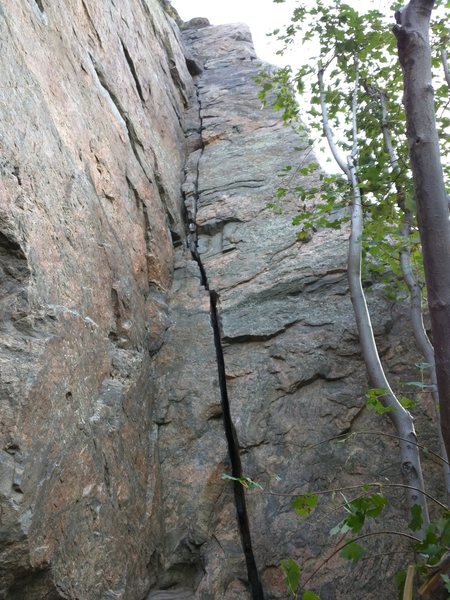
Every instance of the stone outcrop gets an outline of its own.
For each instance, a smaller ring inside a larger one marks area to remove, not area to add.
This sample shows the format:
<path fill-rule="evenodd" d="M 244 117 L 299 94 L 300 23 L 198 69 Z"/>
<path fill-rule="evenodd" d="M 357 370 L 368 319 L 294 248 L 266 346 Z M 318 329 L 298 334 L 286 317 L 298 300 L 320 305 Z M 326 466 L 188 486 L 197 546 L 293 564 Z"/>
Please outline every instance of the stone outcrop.
<path fill-rule="evenodd" d="M 151 355 L 160 347 L 167 324 L 166 296 L 171 283 L 173 239 L 184 237 L 180 198 L 184 158 L 183 115 L 192 83 L 176 32 L 157 1 L 80 1 L 56 3 L 28 0 L 0 2 L 1 52 L 1 177 L 0 226 L 1 327 L 0 506 L 1 521 L 0 598 L 142 598 L 150 585 L 148 569 L 158 532 L 155 527 L 159 488 L 155 440 L 152 435 Z"/>
<path fill-rule="evenodd" d="M 319 231 L 307 244 L 298 241 L 290 220 L 299 208 L 294 196 L 284 199 L 281 214 L 268 208 L 280 183 L 279 173 L 288 163 L 305 166 L 315 159 L 308 148 L 270 109 L 261 110 L 254 78 L 261 66 L 254 53 L 249 30 L 243 25 L 211 27 L 204 19 L 189 21 L 181 35 L 164 0 L 47 2 L 38 0 L 0 1 L 1 44 L 0 271 L 1 290 L 0 380 L 0 599 L 140 600 L 245 599 L 250 595 L 232 484 L 221 476 L 230 472 L 230 450 L 224 430 L 224 384 L 230 405 L 244 472 L 264 488 L 246 494 L 253 557 L 267 599 L 289 598 L 278 565 L 282 558 L 297 558 L 310 574 L 329 542 L 328 531 L 337 521 L 331 506 L 303 523 L 291 511 L 289 494 L 356 484 L 382 477 L 399 481 L 398 457 L 383 437 L 357 437 L 349 445 L 320 442 L 357 429 L 384 429 L 365 409 L 366 383 L 344 269 L 348 231 Z M 313 579 L 322 600 L 371 598 L 392 597 L 391 578 L 403 556 L 387 555 L 375 570 L 366 563 L 356 573 L 336 558 Z M 370 299 L 383 358 L 395 379 L 405 379 L 416 359 L 402 327 L 404 316 L 374 285 Z M 316 186 L 318 174 L 313 171 L 301 184 Z M 402 515 L 395 507 L 389 514 L 393 528 Z M 390 541 L 377 541 L 379 550 L 398 548 Z"/>
<path fill-rule="evenodd" d="M 299 241 L 290 221 L 300 208 L 294 195 L 284 198 L 281 215 L 268 208 L 280 183 L 280 171 L 292 163 L 306 166 L 315 159 L 307 145 L 270 110 L 261 110 L 254 79 L 261 67 L 254 54 L 250 34 L 242 25 L 187 29 L 183 35 L 187 45 L 205 66 L 190 111 L 188 137 L 190 149 L 184 191 L 189 220 L 194 224 L 203 277 L 186 248 L 178 248 L 169 315 L 172 323 L 154 365 L 160 390 L 157 405 L 162 411 L 157 421 L 166 532 L 163 560 L 165 576 L 184 562 L 187 574 L 192 567 L 191 588 L 197 598 L 250 598 L 244 583 L 247 579 L 237 527 L 230 527 L 235 511 L 231 485 L 220 481 L 221 474 L 230 472 L 221 419 L 222 411 L 211 329 L 207 287 L 217 292 L 228 392 L 246 474 L 265 488 L 247 495 L 254 552 L 267 598 L 288 598 L 278 565 L 282 558 L 297 558 L 311 573 L 328 542 L 328 532 L 337 520 L 330 505 L 305 524 L 290 509 L 291 494 L 356 484 L 383 476 L 399 481 L 398 458 L 384 439 L 359 439 L 347 446 L 319 442 L 358 429 L 383 429 L 380 419 L 375 426 L 365 407 L 366 381 L 346 279 L 347 229 L 335 234 L 320 230 L 307 245 Z M 415 357 L 406 350 L 411 341 L 399 339 L 403 317 L 376 289 L 369 296 L 380 346 L 393 375 L 407 372 Z M 373 572 L 356 577 L 348 566 L 333 564 L 313 578 L 322 598 L 380 598 Z M 390 585 L 399 562 L 389 554 L 381 567 L 386 598 L 396 593 Z M 302 186 L 318 186 L 318 172 L 301 178 Z M 393 527 L 400 517 L 394 509 L 389 517 Z M 388 539 L 386 548 L 397 547 Z M 288 183 L 294 189 L 295 175 Z"/>

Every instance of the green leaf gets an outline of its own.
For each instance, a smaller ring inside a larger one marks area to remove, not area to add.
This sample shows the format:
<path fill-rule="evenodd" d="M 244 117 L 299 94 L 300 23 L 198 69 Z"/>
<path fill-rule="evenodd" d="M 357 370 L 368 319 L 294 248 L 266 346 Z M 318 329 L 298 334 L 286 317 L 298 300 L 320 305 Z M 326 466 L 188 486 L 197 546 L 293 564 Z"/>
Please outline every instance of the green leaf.
<path fill-rule="evenodd" d="M 398 399 L 403 408 L 407 410 L 411 409 L 416 408 L 417 404 L 417 402 L 416 401 L 403 396 L 399 396 Z"/>
<path fill-rule="evenodd" d="M 236 478 L 232 476 L 225 473 L 224 472 L 221 476 L 221 479 L 224 480 L 235 481 L 239 481 L 239 478 Z"/>
<path fill-rule="evenodd" d="M 439 529 L 436 523 L 431 523 L 427 529 L 423 540 L 415 546 L 418 552 L 426 557 L 426 562 L 431 565 L 437 564 L 447 549 L 441 542 Z"/>
<path fill-rule="evenodd" d="M 280 567 L 285 575 L 285 579 L 284 581 L 290 592 L 294 598 L 296 597 L 298 588 L 299 587 L 301 571 L 299 566 L 295 560 L 291 559 L 284 559 L 280 561 Z"/>
<path fill-rule="evenodd" d="M 376 413 L 381 415 L 390 412 L 395 409 L 392 407 L 384 406 L 379 397 L 386 394 L 386 389 L 382 388 L 373 388 L 369 389 L 366 395 L 366 400 L 367 406 L 376 412 Z"/>
<path fill-rule="evenodd" d="M 365 514 L 358 512 L 351 515 L 344 520 L 349 529 L 354 533 L 359 533 L 364 525 L 365 519 Z"/>
<path fill-rule="evenodd" d="M 380 515 L 382 511 L 386 505 L 388 501 L 386 497 L 383 494 L 377 493 L 365 498 L 366 502 L 366 515 L 370 517 L 375 518 Z"/>
<path fill-rule="evenodd" d="M 344 507 L 349 514 L 340 524 L 331 531 L 332 535 L 339 532 L 344 532 L 351 531 L 355 534 L 359 533 L 363 527 L 367 517 L 374 518 L 378 517 L 386 505 L 387 503 L 387 499 L 384 495 L 377 493 L 370 496 L 362 496 L 346 503 Z"/>
<path fill-rule="evenodd" d="M 422 509 L 420 505 L 415 504 L 410 508 L 411 515 L 411 519 L 408 526 L 411 531 L 416 531 L 420 530 L 423 524 Z"/>
<path fill-rule="evenodd" d="M 318 496 L 314 494 L 304 494 L 293 499 L 291 503 L 292 508 L 297 515 L 301 517 L 307 517 L 313 511 L 317 504 L 318 500 Z"/>
<path fill-rule="evenodd" d="M 297 232 L 296 236 L 298 240 L 305 243 L 310 241 L 311 239 L 311 234 L 307 231 L 302 230 L 302 231 Z"/>
<path fill-rule="evenodd" d="M 270 209 L 276 214 L 282 214 L 283 212 L 283 211 L 282 207 L 275 203 L 268 203 L 266 206 L 266 208 Z"/>
<path fill-rule="evenodd" d="M 261 489 L 262 491 L 263 487 L 262 486 L 248 477 L 246 477 L 245 480 L 247 485 L 246 486 L 247 488 L 251 490 L 256 489 Z"/>
<path fill-rule="evenodd" d="M 387 390 L 384 388 L 370 388 L 367 393 L 370 395 L 380 396 L 381 395 L 386 394 Z"/>
<path fill-rule="evenodd" d="M 354 541 L 352 541 L 343 548 L 340 553 L 342 557 L 352 561 L 356 562 L 362 557 L 365 552 L 364 548 L 363 548 L 358 544 Z"/>
<path fill-rule="evenodd" d="M 447 515 L 441 519 L 440 518 L 441 530 L 441 543 L 446 547 L 450 545 L 450 519 L 448 513 L 447 514 Z"/>
<path fill-rule="evenodd" d="M 419 362 L 421 363 L 416 363 L 416 367 L 422 370 L 429 369 L 431 369 L 433 365 L 431 363 L 425 362 Z"/>
<path fill-rule="evenodd" d="M 311 591 L 305 591 L 302 596 L 302 600 L 320 600 L 320 598 L 318 595 Z"/>
<path fill-rule="evenodd" d="M 407 571 L 404 570 L 397 572 L 394 577 L 395 584 L 399 593 L 399 598 L 403 598 L 403 593 L 406 580 L 406 572 Z"/>
<path fill-rule="evenodd" d="M 352 529 L 347 525 L 347 524 L 346 520 L 343 520 L 330 530 L 330 535 L 333 536 L 342 533 L 346 533 Z"/>

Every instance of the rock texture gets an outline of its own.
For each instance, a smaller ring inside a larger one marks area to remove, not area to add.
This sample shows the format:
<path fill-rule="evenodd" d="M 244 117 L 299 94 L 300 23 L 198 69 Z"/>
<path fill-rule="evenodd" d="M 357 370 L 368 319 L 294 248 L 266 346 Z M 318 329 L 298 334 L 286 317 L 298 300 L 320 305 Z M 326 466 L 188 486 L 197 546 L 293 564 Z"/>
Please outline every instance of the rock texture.
<path fill-rule="evenodd" d="M 246 475 L 261 484 L 265 490 L 247 494 L 254 550 L 266 598 L 289 598 L 278 564 L 282 558 L 297 558 L 310 574 L 330 547 L 328 532 L 336 522 L 336 511 L 324 501 L 319 515 L 303 523 L 291 511 L 289 494 L 352 485 L 379 479 L 401 481 L 396 452 L 382 437 L 358 438 L 348 445 L 327 443 L 326 439 L 357 430 L 386 429 L 386 423 L 366 412 L 364 399 L 367 386 L 349 295 L 345 267 L 348 232 L 319 231 L 307 245 L 298 241 L 290 220 L 300 208 L 294 196 L 284 199 L 281 215 L 268 208 L 280 183 L 279 173 L 288 164 L 307 166 L 314 158 L 305 144 L 269 110 L 261 110 L 254 78 L 261 67 L 255 56 L 248 29 L 241 25 L 197 28 L 195 23 L 183 33 L 186 44 L 204 66 L 191 107 L 188 135 L 190 149 L 184 193 L 189 220 L 194 223 L 197 246 L 209 289 L 217 291 L 229 394 Z M 239 534 L 233 523 L 235 510 L 231 484 L 220 480 L 221 474 L 230 470 L 221 417 L 220 396 L 211 331 L 208 296 L 190 252 L 179 247 L 170 304 L 171 325 L 154 365 L 159 386 L 158 441 L 166 532 L 162 558 L 164 569 L 160 582 L 162 587 L 188 580 L 196 598 L 250 599 Z M 396 595 L 391 580 L 404 555 L 393 557 L 391 551 L 405 552 L 404 543 L 377 539 L 374 552 L 386 551 L 376 570 L 364 563 L 356 572 L 336 558 L 315 576 L 311 584 L 323 600 L 373 598 L 390 598 Z M 369 297 L 380 347 L 394 378 L 405 377 L 417 358 L 410 352 L 411 340 L 402 340 L 403 316 L 375 287 Z M 402 527 L 401 514 L 393 508 L 388 518 L 390 525 Z M 318 174 L 313 172 L 301 184 L 316 186 Z"/>
<path fill-rule="evenodd" d="M 180 189 L 184 159 L 183 114 L 192 83 L 175 29 L 156 0 L 119 2 L 81 0 L 58 3 L 29 0 L 3 0 L 0 4 L 1 73 L 0 242 L 1 321 L 0 512 L 1 516 L 0 597 L 9 599 L 74 598 L 142 598 L 150 586 L 148 567 L 158 535 L 156 524 L 158 481 L 155 440 L 152 434 L 151 354 L 160 347 L 167 324 L 166 296 L 173 271 L 172 240 L 185 235 L 180 210 Z"/>
<path fill-rule="evenodd" d="M 261 110 L 254 78 L 259 68 L 247 27 L 240 25 L 212 27 L 202 18 L 184 25 L 183 42 L 167 0 L 63 0 L 0 0 L 1 85 L 0 228 L 0 598 L 7 600 L 73 599 L 86 600 L 241 600 L 250 597 L 231 483 L 220 477 L 230 471 L 211 315 L 210 292 L 218 295 L 219 320 L 228 391 L 245 473 L 265 488 L 246 495 L 254 553 L 267 600 L 289 598 L 278 565 L 282 558 L 298 558 L 311 573 L 328 542 L 328 529 L 337 522 L 331 507 L 304 524 L 291 512 L 289 493 L 354 484 L 381 477 L 399 481 L 397 456 L 382 437 L 357 437 L 352 444 L 319 444 L 324 439 L 354 430 L 386 428 L 382 419 L 374 425 L 364 409 L 365 375 L 359 352 L 345 274 L 346 232 L 318 232 L 308 244 L 298 242 L 291 221 L 299 206 L 288 196 L 279 215 L 267 207 L 280 183 L 279 171 L 288 164 L 307 164 L 314 159 L 302 141 L 268 109 Z M 393 598 L 390 580 L 399 560 L 389 555 L 374 569 L 366 562 L 355 572 L 335 558 L 313 581 L 323 600 L 373 598 Z M 415 361 L 409 338 L 402 338 L 402 314 L 375 289 L 370 297 L 383 356 L 395 378 L 403 378 Z M 402 515 L 392 509 L 392 528 Z M 302 183 L 317 185 L 314 173 Z M 392 547 L 390 540 L 377 542 L 380 548 Z"/>

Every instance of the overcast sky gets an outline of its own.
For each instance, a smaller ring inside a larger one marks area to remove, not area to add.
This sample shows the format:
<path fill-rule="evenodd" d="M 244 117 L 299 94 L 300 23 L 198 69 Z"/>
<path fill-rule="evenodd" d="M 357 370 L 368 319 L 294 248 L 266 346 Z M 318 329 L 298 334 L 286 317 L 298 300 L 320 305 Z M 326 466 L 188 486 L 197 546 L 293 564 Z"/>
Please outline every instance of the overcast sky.
<path fill-rule="evenodd" d="M 282 59 L 275 57 L 274 53 L 277 48 L 275 43 L 265 36 L 270 31 L 287 23 L 294 7 L 298 4 L 297 0 L 288 0 L 281 4 L 276 4 L 271 0 L 172 0 L 173 5 L 179 13 L 181 18 L 186 21 L 194 17 L 207 17 L 213 25 L 224 23 L 243 22 L 248 24 L 251 29 L 257 55 L 265 61 L 280 64 L 287 62 L 292 62 L 292 58 Z M 391 0 L 346 0 L 350 4 L 359 8 L 364 7 L 385 10 L 392 4 Z M 304 3 L 315 1 L 313 0 L 304 0 Z"/>

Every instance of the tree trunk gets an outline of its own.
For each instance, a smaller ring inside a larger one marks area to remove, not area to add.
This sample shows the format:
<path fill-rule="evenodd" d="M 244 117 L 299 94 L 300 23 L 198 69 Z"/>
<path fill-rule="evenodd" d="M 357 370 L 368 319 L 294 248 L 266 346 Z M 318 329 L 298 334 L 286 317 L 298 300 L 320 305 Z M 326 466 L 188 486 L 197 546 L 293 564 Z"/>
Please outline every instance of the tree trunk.
<path fill-rule="evenodd" d="M 416 435 L 412 415 L 401 405 L 390 386 L 381 363 L 377 349 L 369 313 L 361 283 L 361 263 L 363 224 L 363 217 L 359 187 L 354 171 L 354 167 L 350 164 L 350 168 L 353 200 L 352 201 L 352 223 L 349 244 L 348 267 L 348 275 L 351 298 L 357 324 L 362 353 L 368 374 L 370 385 L 375 388 L 385 389 L 385 394 L 379 397 L 385 406 L 391 408 L 391 412 L 387 413 L 394 425 L 400 440 L 401 465 L 404 482 L 410 487 L 407 491 L 408 502 L 409 506 L 419 505 L 422 509 L 423 527 L 417 534 L 422 538 L 429 521 L 429 517 L 426 497 L 420 492 L 424 490 L 424 483 Z"/>
<path fill-rule="evenodd" d="M 437 381 L 440 401 L 441 429 L 448 456 L 450 453 L 450 232 L 447 195 L 445 190 L 435 118 L 434 97 L 431 81 L 431 52 L 429 40 L 429 23 L 434 0 L 410 0 L 406 7 L 396 13 L 397 25 L 393 28 L 397 39 L 398 53 L 404 76 L 404 102 L 407 124 L 407 134 L 414 184 L 418 223 L 422 247 L 436 368 Z"/>
<path fill-rule="evenodd" d="M 440 406 L 434 357 L 434 349 L 429 339 L 423 322 L 422 303 L 422 290 L 413 272 L 411 264 L 410 249 L 408 244 L 413 223 L 413 213 L 406 207 L 405 198 L 405 192 L 397 177 L 394 177 L 397 200 L 397 205 L 403 215 L 403 225 L 401 233 L 405 243 L 400 252 L 400 261 L 403 278 L 409 290 L 410 296 L 410 314 L 412 329 L 417 346 L 430 370 L 431 392 L 436 411 L 439 434 L 440 453 L 443 460 L 443 470 L 448 499 L 450 497 L 450 468 L 446 448 L 442 436 L 440 424 Z M 399 175 L 400 171 L 399 161 L 393 146 L 385 95 L 381 90 L 374 86 L 369 89 L 366 85 L 366 92 L 377 99 L 381 107 L 381 125 L 385 147 L 390 159 L 393 174 Z M 449 71 L 446 67 L 445 55 L 443 51 L 442 59 L 446 73 Z"/>
<path fill-rule="evenodd" d="M 353 146 L 350 156 L 345 160 L 335 143 L 329 120 L 323 80 L 324 68 L 320 69 L 318 73 L 319 93 L 324 133 L 334 158 L 346 177 L 350 187 L 352 196 L 352 211 L 348 258 L 348 276 L 351 299 L 354 311 L 362 353 L 371 387 L 386 390 L 380 399 L 386 407 L 391 409 L 388 414 L 400 439 L 401 466 L 404 483 L 408 486 L 407 495 L 409 507 L 419 505 L 422 511 L 423 525 L 417 535 L 422 538 L 429 521 L 427 501 L 424 493 L 424 483 L 417 440 L 412 415 L 400 403 L 389 384 L 379 357 L 368 308 L 361 281 L 362 240 L 363 236 L 363 212 L 356 165 L 358 133 L 356 120 L 357 94 L 359 81 L 358 63 L 355 59 L 355 84 L 352 100 L 352 114 Z"/>

